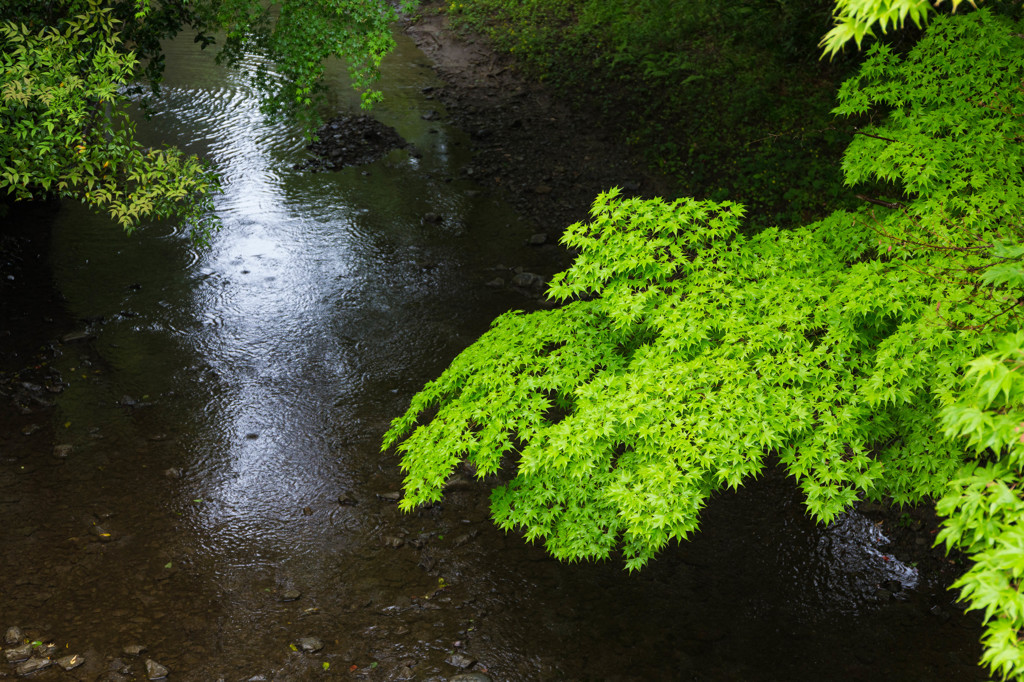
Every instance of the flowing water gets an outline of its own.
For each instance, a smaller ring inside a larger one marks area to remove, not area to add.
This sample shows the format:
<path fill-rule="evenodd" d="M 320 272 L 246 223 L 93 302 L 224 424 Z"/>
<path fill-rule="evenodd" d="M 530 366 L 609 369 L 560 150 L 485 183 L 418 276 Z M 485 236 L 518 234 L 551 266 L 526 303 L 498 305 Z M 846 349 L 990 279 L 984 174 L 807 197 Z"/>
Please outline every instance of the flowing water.
<path fill-rule="evenodd" d="M 460 131 L 422 116 L 439 106 L 422 95 L 435 79 L 423 54 L 402 37 L 384 72 L 385 101 L 372 114 L 415 145 L 364 167 L 314 175 L 292 169 L 305 155 L 303 136 L 287 125 L 266 123 L 243 76 L 222 69 L 185 39 L 169 46 L 166 96 L 139 125 L 142 137 L 206 155 L 223 174 L 226 189 L 215 205 L 223 224 L 209 248 L 197 248 L 175 224 L 150 225 L 128 239 L 113 224 L 68 204 L 54 218 L 50 268 L 64 311 L 86 338 L 61 343 L 54 364 L 66 385 L 51 408 L 5 418 L 0 463 L 0 541 L 0 627 L 18 626 L 88 660 L 75 671 L 44 670 L 37 679 L 143 679 L 142 658 L 153 657 L 180 680 L 447 679 L 472 661 L 496 680 L 598 679 L 793 680 L 980 680 L 977 622 L 949 606 L 951 597 L 886 548 L 880 528 L 856 512 L 826 530 L 807 522 L 794 487 L 775 474 L 711 501 L 702 533 L 631 577 L 615 562 L 565 566 L 486 521 L 486 486 L 465 481 L 438 506 L 403 516 L 390 498 L 401 484 L 395 456 L 379 452 L 380 437 L 411 396 L 504 310 L 530 307 L 530 299 L 483 283 L 515 266 L 549 272 L 559 266 L 557 253 L 524 246 L 531 227 L 461 176 L 471 145 Z M 335 74 L 332 109 L 355 111 L 359 103 Z M 148 647 L 140 659 L 121 653 L 132 643 Z M 322 650 L 302 651 L 303 637 L 319 638 Z"/>

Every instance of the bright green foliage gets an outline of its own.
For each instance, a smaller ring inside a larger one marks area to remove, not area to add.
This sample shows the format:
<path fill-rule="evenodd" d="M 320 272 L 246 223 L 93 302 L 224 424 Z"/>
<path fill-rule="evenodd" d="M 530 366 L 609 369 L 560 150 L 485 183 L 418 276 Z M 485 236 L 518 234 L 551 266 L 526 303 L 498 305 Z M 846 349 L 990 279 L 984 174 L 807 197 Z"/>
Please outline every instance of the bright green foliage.
<path fill-rule="evenodd" d="M 217 187 L 216 177 L 200 161 L 172 149 L 145 149 L 134 140 L 133 129 L 124 111 L 125 99 L 120 89 L 131 77 L 135 63 L 134 54 L 121 48 L 117 22 L 98 0 L 92 0 L 81 14 L 68 19 L 59 27 L 30 28 L 23 24 L 0 24 L 0 104 L 0 188 L 23 200 L 41 191 L 81 199 L 84 203 L 105 212 L 129 231 L 142 219 L 177 215 L 189 220 L 197 237 L 205 232 L 210 195 Z"/>
<path fill-rule="evenodd" d="M 507 314 L 419 393 L 385 437 L 385 448 L 397 444 L 406 474 L 404 510 L 439 498 L 456 464 L 467 460 L 482 479 L 507 466 L 507 482 L 492 493 L 492 511 L 498 525 L 540 540 L 560 559 L 602 558 L 621 548 L 627 568 L 638 568 L 669 542 L 685 538 L 697 527 L 699 511 L 713 490 L 740 485 L 774 455 L 797 480 L 812 516 L 827 523 L 861 497 L 909 503 L 938 498 L 947 520 L 942 540 L 969 553 L 977 564 L 961 581 L 964 597 L 987 614 L 986 663 L 999 674 L 1021 675 L 1019 640 L 1024 608 L 1018 584 L 1024 567 L 1024 535 L 1019 527 L 1024 377 L 1022 348 L 1024 168 L 1024 44 L 1021 27 L 979 11 L 965 18 L 938 18 L 915 48 L 902 59 L 884 46 L 874 47 L 859 74 L 842 88 L 837 112 L 888 114 L 880 125 L 862 129 L 847 151 L 843 169 L 850 184 L 868 180 L 889 185 L 887 196 L 863 196 L 864 206 L 791 231 L 771 228 L 749 237 L 739 232 L 744 209 L 728 202 L 620 199 L 614 190 L 597 198 L 588 222 L 570 226 L 562 241 L 580 254 L 570 269 L 554 278 L 548 295 L 565 304 L 555 310 Z"/>
<path fill-rule="evenodd" d="M 824 48 L 824 54 L 834 56 L 852 39 L 859 48 L 866 36 L 873 35 L 873 29 L 876 23 L 884 34 L 890 27 L 902 28 L 908 18 L 920 28 L 933 10 L 929 0 L 835 0 L 835 25 L 822 39 L 820 46 Z M 954 12 L 963 4 L 964 0 L 951 0 L 951 7 Z M 971 5 L 975 5 L 974 0 L 967 0 Z M 941 4 L 941 0 L 936 5 Z"/>

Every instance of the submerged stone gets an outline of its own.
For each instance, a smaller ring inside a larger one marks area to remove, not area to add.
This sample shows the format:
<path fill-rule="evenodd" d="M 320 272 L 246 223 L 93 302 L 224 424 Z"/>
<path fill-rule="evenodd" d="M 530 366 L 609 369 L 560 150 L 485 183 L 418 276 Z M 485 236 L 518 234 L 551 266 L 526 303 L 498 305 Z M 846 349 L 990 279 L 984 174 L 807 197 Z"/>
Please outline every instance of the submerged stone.
<path fill-rule="evenodd" d="M 170 672 L 168 668 L 151 659 L 147 659 L 145 662 L 147 676 L 149 680 L 154 680 L 166 678 Z"/>

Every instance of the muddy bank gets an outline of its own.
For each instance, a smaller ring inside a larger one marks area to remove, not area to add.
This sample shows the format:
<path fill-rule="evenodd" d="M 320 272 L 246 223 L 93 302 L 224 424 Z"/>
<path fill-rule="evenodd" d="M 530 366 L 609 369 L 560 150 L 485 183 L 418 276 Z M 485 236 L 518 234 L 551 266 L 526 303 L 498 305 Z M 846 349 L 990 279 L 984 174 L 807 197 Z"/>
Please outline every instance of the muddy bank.
<path fill-rule="evenodd" d="M 494 53 L 480 37 L 457 38 L 447 29 L 447 16 L 436 11 L 442 3 L 430 2 L 404 28 L 434 63 L 433 69 L 446 84 L 425 94 L 443 105 L 453 123 L 470 134 L 473 146 L 473 163 L 461 172 L 488 190 L 504 197 L 555 242 L 566 226 L 585 219 L 596 194 L 618 185 L 626 196 L 666 196 L 669 181 L 650 172 L 628 148 L 617 141 L 605 122 L 587 112 L 574 110 L 554 97 L 546 88 L 520 77 L 509 58 Z"/>

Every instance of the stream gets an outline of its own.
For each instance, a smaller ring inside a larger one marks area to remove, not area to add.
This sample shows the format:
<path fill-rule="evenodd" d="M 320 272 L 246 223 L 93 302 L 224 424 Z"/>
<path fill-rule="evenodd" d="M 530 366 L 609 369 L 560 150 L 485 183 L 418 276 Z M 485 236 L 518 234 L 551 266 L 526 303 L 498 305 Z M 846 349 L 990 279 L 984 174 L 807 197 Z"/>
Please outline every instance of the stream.
<path fill-rule="evenodd" d="M 875 519 L 855 511 L 825 529 L 806 519 L 796 487 L 775 471 L 711 502 L 693 541 L 669 548 L 643 572 L 629 576 L 618 561 L 565 565 L 488 521 L 487 486 L 464 477 L 440 504 L 405 515 L 394 504 L 402 482 L 396 456 L 380 452 L 380 437 L 416 391 L 506 310 L 538 305 L 518 290 L 486 285 L 519 269 L 548 275 L 565 265 L 559 249 L 530 246 L 531 225 L 460 171 L 471 161 L 472 139 L 446 122 L 443 109 L 424 94 L 439 84 L 430 63 L 408 38 L 398 34 L 399 47 L 384 64 L 384 100 L 371 114 L 412 144 L 370 164 L 325 174 L 294 169 L 309 154 L 297 129 L 266 122 L 244 75 L 222 69 L 185 38 L 168 45 L 165 96 L 138 126 L 146 144 L 170 143 L 209 158 L 223 175 L 225 191 L 215 202 L 223 226 L 207 248 L 194 246 L 181 226 L 155 223 L 127 238 L 113 223 L 68 202 L 33 227 L 51 234 L 42 276 L 54 292 L 3 323 L 9 336 L 61 338 L 46 357 L 53 387 L 4 376 L 20 393 L 0 404 L 0 631 L 16 625 L 28 637 L 86 661 L 68 672 L 55 665 L 31 674 L 38 680 L 142 680 L 148 658 L 169 670 L 170 680 L 447 680 L 464 671 L 507 680 L 981 680 L 978 618 L 957 609 L 943 586 L 892 550 Z M 334 68 L 329 111 L 358 112 L 358 97 Z M 16 675 L 15 663 L 0 662 L 0 678 Z"/>

